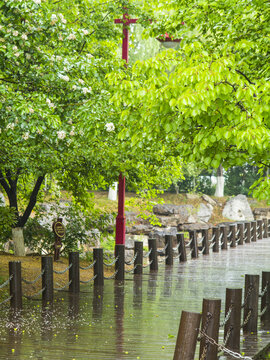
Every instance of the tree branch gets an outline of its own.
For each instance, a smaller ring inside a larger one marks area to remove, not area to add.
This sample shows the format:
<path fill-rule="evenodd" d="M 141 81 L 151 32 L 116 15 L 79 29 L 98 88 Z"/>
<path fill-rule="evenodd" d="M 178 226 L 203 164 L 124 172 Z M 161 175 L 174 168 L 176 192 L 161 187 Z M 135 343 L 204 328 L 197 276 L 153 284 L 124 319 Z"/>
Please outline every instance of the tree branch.
<path fill-rule="evenodd" d="M 6 192 L 8 196 L 9 196 L 11 188 L 10 190 L 10 188 L 2 172 L 0 170 L 0 183 L 3 188 Z"/>
<path fill-rule="evenodd" d="M 244 73 L 239 70 L 236 69 L 235 71 L 240 74 L 251 84 L 255 85 L 255 83 L 250 80 Z"/>
<path fill-rule="evenodd" d="M 35 205 L 37 200 L 37 196 L 43 181 L 45 177 L 45 175 L 41 175 L 43 176 L 39 176 L 37 180 L 33 190 L 31 194 L 29 202 L 24 212 L 23 216 L 20 217 L 16 226 L 21 227 L 23 227 L 28 219 Z"/>

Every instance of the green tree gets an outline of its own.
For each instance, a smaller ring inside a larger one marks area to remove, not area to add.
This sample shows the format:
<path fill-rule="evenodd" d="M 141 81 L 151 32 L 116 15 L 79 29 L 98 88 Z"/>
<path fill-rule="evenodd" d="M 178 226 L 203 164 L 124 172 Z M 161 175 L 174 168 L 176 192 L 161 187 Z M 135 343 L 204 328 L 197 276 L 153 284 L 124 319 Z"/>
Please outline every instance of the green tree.
<path fill-rule="evenodd" d="M 0 169 L 0 183 L 8 198 L 10 206 L 16 210 L 16 223 L 13 230 L 16 255 L 24 255 L 22 230 L 36 203 L 41 197 L 45 176 L 52 174 L 60 186 L 72 192 L 77 201 L 88 203 L 87 190 L 108 185 L 117 179 L 119 172 L 123 172 L 134 188 L 139 182 L 142 189 L 158 183 L 169 183 L 178 160 L 169 156 L 162 144 L 154 144 L 144 135 L 140 144 L 136 145 L 132 139 L 136 130 L 132 131 L 126 140 L 117 135 L 121 133 L 122 125 L 118 109 L 109 103 L 110 91 L 106 78 L 108 72 L 121 73 L 122 63 L 117 56 L 117 48 L 120 38 L 121 28 L 113 24 L 113 19 L 121 14 L 127 2 L 107 2 L 95 1 L 91 3 L 79 1 L 58 2 L 36 0 L 16 1 L 0 1 L 1 14 L 0 29 L 0 140 L 1 144 Z M 132 11 L 144 21 L 143 9 L 132 7 Z"/>
<path fill-rule="evenodd" d="M 237 166 L 227 169 L 225 176 L 225 195 L 236 195 L 241 194 L 248 195 L 250 191 L 250 187 L 259 179 L 258 172 L 258 167 L 253 166 L 246 164 L 241 167 Z"/>

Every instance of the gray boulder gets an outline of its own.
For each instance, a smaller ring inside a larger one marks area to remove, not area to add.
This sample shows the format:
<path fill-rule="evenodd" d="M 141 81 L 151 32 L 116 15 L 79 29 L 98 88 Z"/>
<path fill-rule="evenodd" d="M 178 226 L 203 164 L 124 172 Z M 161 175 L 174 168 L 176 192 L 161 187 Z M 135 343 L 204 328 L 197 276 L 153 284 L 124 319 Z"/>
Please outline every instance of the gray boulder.
<path fill-rule="evenodd" d="M 204 222 L 208 222 L 212 215 L 213 210 L 213 206 L 212 205 L 208 203 L 209 204 L 200 203 L 199 207 L 197 211 L 197 216 L 200 221 Z"/>
<path fill-rule="evenodd" d="M 250 221 L 254 220 L 254 217 L 251 208 L 245 195 L 237 195 L 227 201 L 223 210 L 222 215 L 227 218 L 236 221 Z"/>

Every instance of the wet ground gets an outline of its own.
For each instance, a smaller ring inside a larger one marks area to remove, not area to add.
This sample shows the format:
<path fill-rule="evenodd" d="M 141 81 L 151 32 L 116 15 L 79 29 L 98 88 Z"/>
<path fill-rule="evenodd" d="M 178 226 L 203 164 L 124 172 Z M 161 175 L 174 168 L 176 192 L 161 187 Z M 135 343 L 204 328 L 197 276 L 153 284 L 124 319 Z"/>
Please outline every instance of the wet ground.
<path fill-rule="evenodd" d="M 22 313 L 13 319 L 6 308 L 0 310 L 0 359 L 40 359 L 44 360 L 81 359 L 111 360 L 126 359 L 158 360 L 173 359 L 175 343 L 182 310 L 200 312 L 203 298 L 222 298 L 222 310 L 221 321 L 224 316 L 225 294 L 226 287 L 244 288 L 244 274 L 259 274 L 263 271 L 270 271 L 270 238 L 253 243 L 206 256 L 180 264 L 176 260 L 173 267 L 166 267 L 162 263 L 157 274 L 149 274 L 149 269 L 144 269 L 145 274 L 141 276 L 128 275 L 124 285 L 115 287 L 113 280 L 106 280 L 104 288 L 95 289 L 89 286 L 81 286 L 80 296 L 72 296 L 65 292 L 55 293 L 55 300 L 52 308 L 43 309 L 40 301 L 25 301 Z M 258 333 L 241 339 L 241 352 L 251 356 L 270 342 L 270 331 L 260 331 L 260 323 Z M 220 343 L 224 335 L 221 330 Z M 223 356 L 219 359 L 227 359 Z"/>

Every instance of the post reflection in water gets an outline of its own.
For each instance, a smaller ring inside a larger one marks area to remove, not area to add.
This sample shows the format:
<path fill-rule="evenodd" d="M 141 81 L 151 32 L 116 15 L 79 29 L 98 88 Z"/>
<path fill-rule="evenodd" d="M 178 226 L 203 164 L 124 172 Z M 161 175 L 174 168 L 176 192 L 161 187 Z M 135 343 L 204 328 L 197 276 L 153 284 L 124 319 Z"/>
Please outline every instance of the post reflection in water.
<path fill-rule="evenodd" d="M 156 272 L 150 272 L 148 279 L 147 297 L 148 300 L 154 300 L 156 296 L 156 292 L 157 284 L 158 273 Z"/>
<path fill-rule="evenodd" d="M 124 326 L 123 322 L 124 318 L 124 304 L 125 288 L 123 283 L 117 283 L 116 281 L 114 291 L 114 309 L 115 323 L 116 349 L 117 357 L 118 359 L 122 359 L 122 355 L 124 350 Z"/>
<path fill-rule="evenodd" d="M 169 266 L 167 266 L 165 267 L 164 278 L 164 283 L 163 292 L 163 296 L 168 297 L 170 297 L 172 294 L 172 283 L 173 267 Z"/>
<path fill-rule="evenodd" d="M 138 274 L 136 274 L 135 276 L 134 274 L 133 291 L 133 307 L 136 308 L 141 309 L 142 307 L 142 275 Z"/>
<path fill-rule="evenodd" d="M 7 327 L 7 340 L 9 345 L 7 347 L 6 358 L 8 359 L 12 357 L 14 357 L 15 354 L 18 359 L 20 358 L 21 349 L 22 335 L 22 320 L 21 311 L 15 311 L 11 309 L 10 308 L 9 317 L 9 323 Z"/>
<path fill-rule="evenodd" d="M 102 318 L 103 310 L 103 299 L 104 287 L 102 286 L 94 286 L 93 291 L 93 310 L 92 315 L 93 319 L 97 320 Z"/>
<path fill-rule="evenodd" d="M 78 319 L 79 313 L 80 297 L 78 293 L 68 293 L 68 310 L 67 308 L 68 315 L 67 334 L 66 341 L 67 339 L 67 344 L 76 343 L 79 330 L 79 323 Z"/>
<path fill-rule="evenodd" d="M 53 305 L 51 304 L 45 305 L 43 302 L 42 306 L 41 315 L 41 339 L 45 341 L 51 341 L 53 337 L 52 321 L 53 317 Z"/>

